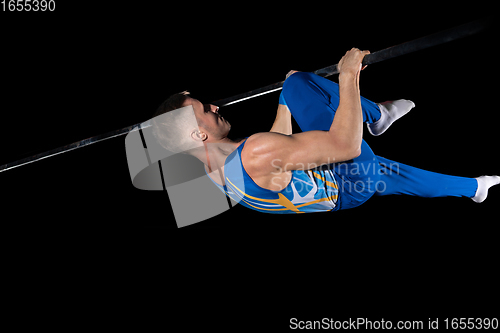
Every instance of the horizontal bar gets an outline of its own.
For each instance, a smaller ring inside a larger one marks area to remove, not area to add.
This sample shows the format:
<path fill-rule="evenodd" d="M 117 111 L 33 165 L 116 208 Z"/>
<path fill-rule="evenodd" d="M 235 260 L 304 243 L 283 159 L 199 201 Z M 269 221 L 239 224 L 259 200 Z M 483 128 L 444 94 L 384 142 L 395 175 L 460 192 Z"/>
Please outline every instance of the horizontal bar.
<path fill-rule="evenodd" d="M 381 50 L 367 55 L 363 60 L 363 65 L 368 65 L 372 64 L 417 51 L 475 34 L 479 32 L 491 24 L 493 18 L 489 17 L 474 21 L 410 41 Z M 212 104 L 222 107 L 246 100 L 255 97 L 268 93 L 282 89 L 284 81 L 280 81 L 270 85 L 230 97 L 212 102 Z M 337 64 L 318 69 L 312 73 L 323 77 L 327 77 L 334 74 L 338 74 Z"/>
<path fill-rule="evenodd" d="M 365 56 L 362 64 L 367 65 L 379 62 L 437 45 L 441 44 L 464 37 L 472 35 L 482 30 L 491 24 L 493 19 L 488 17 L 439 32 L 378 51 Z M 28 157 L 0 166 L 0 172 L 31 163 L 72 150 L 86 146 L 135 131 L 141 128 L 146 128 L 151 126 L 148 121 L 92 137 Z M 223 107 L 276 91 L 281 90 L 285 81 L 281 81 L 248 92 L 212 102 L 212 104 Z M 312 72 L 323 77 L 327 77 L 334 74 L 338 74 L 337 64 L 322 68 Z"/>

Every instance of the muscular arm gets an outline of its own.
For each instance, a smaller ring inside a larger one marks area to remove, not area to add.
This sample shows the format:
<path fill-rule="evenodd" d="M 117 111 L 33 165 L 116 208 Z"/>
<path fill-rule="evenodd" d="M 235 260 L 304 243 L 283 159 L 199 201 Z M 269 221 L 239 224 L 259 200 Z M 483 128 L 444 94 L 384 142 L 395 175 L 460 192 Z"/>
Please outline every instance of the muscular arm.
<path fill-rule="evenodd" d="M 329 131 L 310 131 L 287 136 L 279 133 L 259 133 L 249 138 L 243 151 L 246 168 L 252 170 L 251 176 L 259 178 L 271 174 L 276 175 L 276 171 L 282 173 L 292 170 L 310 168 L 325 164 L 347 160 L 357 157 L 361 153 L 360 148 L 362 140 L 362 116 L 359 87 L 359 76 L 361 68 L 361 61 L 368 51 L 363 52 L 355 49 L 347 52 L 339 63 L 340 69 L 339 81 L 340 99 L 339 105 Z"/>

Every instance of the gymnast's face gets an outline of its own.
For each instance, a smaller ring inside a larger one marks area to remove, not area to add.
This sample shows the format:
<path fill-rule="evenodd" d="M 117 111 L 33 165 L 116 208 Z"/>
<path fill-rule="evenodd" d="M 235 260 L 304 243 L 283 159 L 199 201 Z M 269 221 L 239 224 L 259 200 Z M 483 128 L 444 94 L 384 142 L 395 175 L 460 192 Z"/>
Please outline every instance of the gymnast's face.
<path fill-rule="evenodd" d="M 202 104 L 199 100 L 188 97 L 182 106 L 192 105 L 201 132 L 205 133 L 207 136 L 206 140 L 209 142 L 217 141 L 223 138 L 227 137 L 231 127 L 230 123 L 218 114 L 219 107 L 211 104 Z"/>

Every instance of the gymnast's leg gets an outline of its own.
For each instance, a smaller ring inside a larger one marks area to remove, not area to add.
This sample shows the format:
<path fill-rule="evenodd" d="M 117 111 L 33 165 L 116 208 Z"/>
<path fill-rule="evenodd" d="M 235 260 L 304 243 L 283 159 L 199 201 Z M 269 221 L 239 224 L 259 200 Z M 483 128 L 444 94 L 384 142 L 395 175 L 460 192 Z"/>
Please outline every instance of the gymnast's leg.
<path fill-rule="evenodd" d="M 284 83 L 283 90 L 280 96 L 280 104 L 287 105 L 290 111 L 302 130 L 302 131 L 315 130 L 328 130 L 339 104 L 339 87 L 337 83 L 331 81 L 311 73 L 301 72 L 297 72 L 289 77 Z M 398 100 L 377 104 L 361 96 L 361 103 L 363 115 L 363 121 L 367 124 L 369 132 L 373 135 L 380 135 L 388 129 L 390 125 L 410 111 L 415 105 L 412 101 L 404 100 Z"/>
<path fill-rule="evenodd" d="M 467 197 L 478 203 L 483 202 L 486 198 L 490 187 L 500 183 L 500 176 L 484 176 L 476 178 L 472 178 L 460 177 L 436 173 L 420 169 L 378 156 L 380 179 L 377 185 L 377 191 L 375 195 L 381 196 L 394 194 L 399 195 L 403 194 L 429 198 L 453 196 L 454 197 Z"/>

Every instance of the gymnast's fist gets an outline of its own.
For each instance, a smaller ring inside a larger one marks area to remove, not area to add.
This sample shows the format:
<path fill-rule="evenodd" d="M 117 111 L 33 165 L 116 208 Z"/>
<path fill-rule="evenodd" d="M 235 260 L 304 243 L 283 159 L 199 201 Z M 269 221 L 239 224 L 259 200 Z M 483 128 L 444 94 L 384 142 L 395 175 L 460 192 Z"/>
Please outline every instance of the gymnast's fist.
<path fill-rule="evenodd" d="M 362 68 L 362 61 L 365 56 L 371 52 L 368 50 L 362 51 L 356 48 L 352 48 L 351 50 L 347 51 L 345 55 L 342 57 L 337 66 L 339 74 L 344 74 L 348 73 L 356 75 L 363 69 L 367 67 L 366 66 Z"/>
<path fill-rule="evenodd" d="M 286 76 L 285 80 L 287 79 L 293 74 L 297 72 L 298 72 L 300 71 L 292 70 L 288 72 Z"/>

